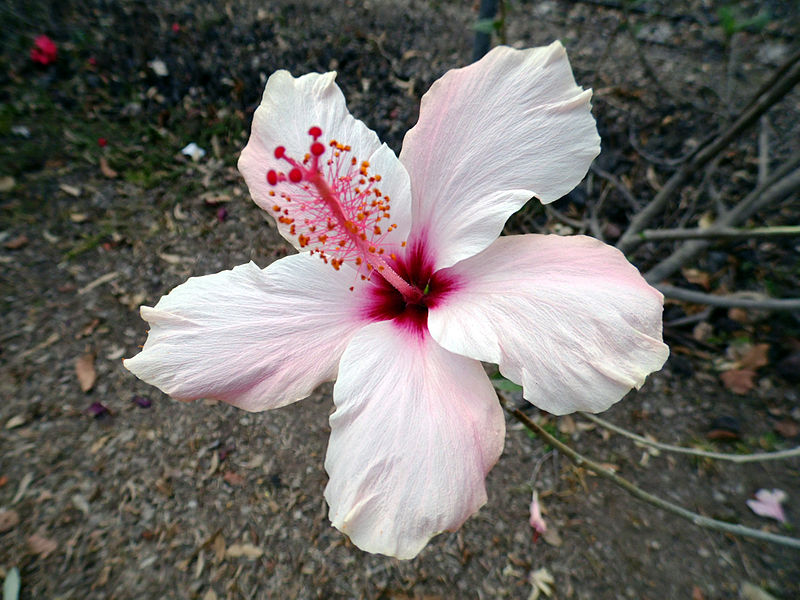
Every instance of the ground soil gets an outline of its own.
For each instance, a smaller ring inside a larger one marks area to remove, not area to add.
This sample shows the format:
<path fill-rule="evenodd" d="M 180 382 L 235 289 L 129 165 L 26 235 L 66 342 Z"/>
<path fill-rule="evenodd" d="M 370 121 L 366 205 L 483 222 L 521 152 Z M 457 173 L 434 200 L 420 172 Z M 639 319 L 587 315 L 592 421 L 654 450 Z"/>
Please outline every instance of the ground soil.
<path fill-rule="evenodd" d="M 136 312 L 191 276 L 217 272 L 251 260 L 263 267 L 290 251 L 269 220 L 253 205 L 234 166 L 267 75 L 282 67 L 296 74 L 335 69 L 351 110 L 399 152 L 403 134 L 416 120 L 420 95 L 445 71 L 470 61 L 476 9 L 471 3 L 448 1 L 161 2 L 66 0 L 58 3 L 10 1 L 2 8 L 0 253 L 0 578 L 19 568 L 22 598 L 531 598 L 533 574 L 544 568 L 552 575 L 552 599 L 696 599 L 757 598 L 754 588 L 786 600 L 800 597 L 800 552 L 709 531 L 633 499 L 617 487 L 570 463 L 509 418 L 505 452 L 487 480 L 489 503 L 457 532 L 438 535 L 414 561 L 365 554 L 329 525 L 323 495 L 331 388 L 328 384 L 297 405 L 255 415 L 213 402 L 176 403 L 132 376 L 120 363 L 144 342 L 146 326 Z M 723 126 L 796 45 L 799 19 L 792 2 L 739 3 L 738 31 L 725 30 L 721 4 L 705 1 L 631 3 L 627 14 L 617 2 L 509 2 L 502 32 L 508 43 L 522 48 L 563 40 L 580 84 L 595 88 L 594 108 L 604 146 L 596 165 L 620 179 L 640 203 L 653 196 L 686 153 Z M 798 444 L 797 317 L 790 314 L 733 313 L 671 302 L 665 316 L 672 357 L 665 368 L 603 416 L 628 429 L 671 443 L 729 452 L 780 450 Z M 792 536 L 800 520 L 800 460 L 735 465 L 649 451 L 576 417 L 556 419 L 530 410 L 571 445 L 652 492 L 704 515 Z M 719 291 L 744 289 L 797 297 L 796 241 L 749 242 L 716 247 L 670 283 Z M 692 181 L 656 225 L 693 225 L 718 202 L 731 203 L 754 187 L 759 165 L 757 128 L 729 148 L 703 178 Z M 533 204 L 510 221 L 509 231 L 583 232 L 586 213 L 603 194 L 602 232 L 613 244 L 634 209 L 610 182 L 594 173 L 550 213 Z M 798 151 L 800 98 L 795 91 L 773 109 L 764 122 L 770 167 Z M 720 379 L 737 348 L 766 344 L 769 353 L 749 388 L 736 394 Z M 756 516 L 744 504 L 760 487 L 786 490 L 788 526 Z M 527 518 L 532 486 L 538 489 L 553 536 L 535 541 Z M 40 32 L 58 43 L 58 60 L 45 68 L 30 62 L 29 47 Z M 754 224 L 797 224 L 796 196 Z M 669 245 L 647 245 L 631 259 L 643 269 L 671 251 Z M 196 163 L 179 152 L 192 141 L 207 153 Z M 91 363 L 96 379 L 83 392 L 77 372 L 91 380 Z"/>

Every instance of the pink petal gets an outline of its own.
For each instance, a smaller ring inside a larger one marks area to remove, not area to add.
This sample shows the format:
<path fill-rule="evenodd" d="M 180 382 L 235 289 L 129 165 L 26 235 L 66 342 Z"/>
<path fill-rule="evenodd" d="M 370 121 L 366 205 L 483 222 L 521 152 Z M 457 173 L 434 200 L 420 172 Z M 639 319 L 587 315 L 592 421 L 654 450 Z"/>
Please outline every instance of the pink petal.
<path fill-rule="evenodd" d="M 523 396 L 543 410 L 559 415 L 578 410 L 598 412 L 606 409 L 631 389 L 640 387 L 648 374 L 664 365 L 670 350 L 661 341 L 663 297 L 649 285 L 619 251 L 592 238 L 581 236 L 530 235 L 500 237 L 487 250 L 444 271 L 444 275 L 457 281 L 457 289 L 429 311 L 428 324 L 432 336 L 449 351 L 499 365 L 502 375 L 524 387 Z"/>
<path fill-rule="evenodd" d="M 214 398 L 253 412 L 278 407 L 306 397 L 319 383 L 336 378 L 339 359 L 348 341 L 365 322 L 359 315 L 359 285 L 353 293 L 348 288 L 356 277 L 355 273 L 338 272 L 314 257 L 301 253 L 278 260 L 263 270 L 251 262 L 217 274 L 192 278 L 159 300 L 154 308 L 143 306 L 140 313 L 152 326 L 142 352 L 123 364 L 136 375 L 178 400 Z"/>
<path fill-rule="evenodd" d="M 782 523 L 788 522 L 781 504 L 788 498 L 784 491 L 777 489 L 772 490 L 760 489 L 755 494 L 756 500 L 747 500 L 746 503 L 751 509 L 757 515 L 774 519 Z"/>
<path fill-rule="evenodd" d="M 307 131 L 313 126 L 321 127 L 324 144 L 333 139 L 351 147 L 351 153 L 359 162 L 365 160 L 370 163 L 370 173 L 381 176 L 380 190 L 391 199 L 391 220 L 399 226 L 386 237 L 387 243 L 399 243 L 406 240 L 410 227 L 410 184 L 407 172 L 391 149 L 380 141 L 376 133 L 348 112 L 343 94 L 335 83 L 336 72 L 322 74 L 312 73 L 294 79 L 288 71 L 281 70 L 271 75 L 266 85 L 260 106 L 255 110 L 250 138 L 239 159 L 238 167 L 244 177 L 254 201 L 263 209 L 271 213 L 275 202 L 269 191 L 282 192 L 282 185 L 270 186 L 266 178 L 269 170 L 285 171 L 288 165 L 274 156 L 275 147 L 283 146 L 288 156 L 302 158 L 308 151 L 312 139 Z M 288 225 L 277 223 L 280 233 L 299 250 L 300 248 L 296 238 L 288 233 Z"/>
<path fill-rule="evenodd" d="M 339 376 L 333 392 L 336 409 L 330 420 L 332 431 L 325 464 L 330 480 L 324 494 L 330 506 L 330 521 L 363 550 L 406 559 L 416 556 L 434 534 L 456 529 L 486 502 L 484 478 L 501 454 L 504 440 L 504 418 L 492 386 L 479 362 L 449 353 L 434 342 L 424 329 L 414 331 L 387 320 L 367 325 L 351 341 L 341 359 Z"/>
<path fill-rule="evenodd" d="M 538 500 L 538 493 L 534 489 L 530 506 L 530 515 L 529 524 L 535 531 L 538 536 L 545 533 L 547 529 L 546 524 L 541 513 L 541 507 Z"/>
<path fill-rule="evenodd" d="M 497 47 L 476 63 L 464 68 L 450 71 L 434 84 L 422 99 L 419 121 L 406 135 L 400 157 L 410 175 L 412 184 L 414 230 L 411 237 L 426 237 L 438 268 L 447 267 L 484 249 L 498 236 L 507 218 L 534 195 L 545 203 L 558 199 L 580 182 L 600 148 L 595 123 L 590 111 L 591 90 L 582 91 L 575 83 L 565 50 L 559 41 L 549 46 L 525 50 Z"/>

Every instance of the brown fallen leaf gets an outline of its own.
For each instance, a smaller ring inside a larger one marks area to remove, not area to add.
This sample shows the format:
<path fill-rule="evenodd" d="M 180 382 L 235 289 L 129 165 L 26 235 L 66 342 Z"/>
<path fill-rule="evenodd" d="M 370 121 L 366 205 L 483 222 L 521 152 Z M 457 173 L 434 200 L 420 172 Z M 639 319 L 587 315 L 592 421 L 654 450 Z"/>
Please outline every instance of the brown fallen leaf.
<path fill-rule="evenodd" d="M 575 433 L 576 429 L 576 425 L 574 419 L 568 415 L 564 415 L 566 416 L 559 417 L 557 422 L 558 430 L 562 433 L 568 435 Z"/>
<path fill-rule="evenodd" d="M 681 271 L 681 273 L 688 282 L 701 286 L 707 291 L 710 289 L 710 274 L 695 268 L 686 268 Z"/>
<path fill-rule="evenodd" d="M 17 512 L 13 510 L 2 510 L 0 513 L 0 533 L 6 532 L 13 528 L 18 524 L 20 520 L 19 516 Z"/>
<path fill-rule="evenodd" d="M 754 345 L 745 352 L 738 361 L 740 366 L 745 369 L 750 369 L 755 370 L 769 363 L 768 354 L 770 345 L 765 343 Z"/>
<path fill-rule="evenodd" d="M 33 534 L 27 540 L 29 548 L 33 553 L 38 554 L 41 558 L 45 558 L 55 551 L 59 547 L 56 541 L 37 534 Z"/>
<path fill-rule="evenodd" d="M 547 529 L 542 535 L 542 537 L 546 543 L 552 546 L 557 547 L 561 546 L 563 542 L 561 537 L 557 529 L 551 524 Z"/>
<path fill-rule="evenodd" d="M 118 172 L 111 168 L 106 158 L 102 156 L 99 161 L 100 168 L 101 172 L 106 178 L 113 179 L 118 177 Z"/>
<path fill-rule="evenodd" d="M 788 418 L 778 422 L 774 425 L 774 429 L 784 438 L 793 438 L 800 434 L 800 425 L 793 420 Z"/>
<path fill-rule="evenodd" d="M 97 377 L 94 365 L 95 356 L 94 353 L 89 352 L 84 354 L 75 361 L 75 370 L 82 392 L 89 392 L 93 387 Z"/>
<path fill-rule="evenodd" d="M 230 484 L 235 486 L 242 485 L 246 480 L 239 474 L 233 471 L 226 471 L 223 475 L 224 481 Z"/>
<path fill-rule="evenodd" d="M 747 393 L 753 389 L 756 372 L 751 369 L 732 369 L 722 373 L 720 377 L 726 389 L 736 394 L 742 395 Z"/>
<path fill-rule="evenodd" d="M 252 560 L 259 558 L 263 555 L 264 550 L 252 544 L 233 544 L 227 548 L 225 555 L 229 558 L 234 558 L 245 557 Z"/>
<path fill-rule="evenodd" d="M 225 556 L 226 552 L 226 543 L 224 537 L 220 534 L 215 537 L 213 544 L 213 548 L 215 556 L 215 562 L 218 564 L 222 562 Z"/>
<path fill-rule="evenodd" d="M 701 589 L 697 586 L 693 586 L 692 593 L 692 600 L 705 600 L 705 598 Z"/>
<path fill-rule="evenodd" d="M 14 250 L 19 249 L 23 247 L 29 243 L 29 238 L 24 234 L 22 234 L 8 241 L 3 244 L 6 249 Z"/>

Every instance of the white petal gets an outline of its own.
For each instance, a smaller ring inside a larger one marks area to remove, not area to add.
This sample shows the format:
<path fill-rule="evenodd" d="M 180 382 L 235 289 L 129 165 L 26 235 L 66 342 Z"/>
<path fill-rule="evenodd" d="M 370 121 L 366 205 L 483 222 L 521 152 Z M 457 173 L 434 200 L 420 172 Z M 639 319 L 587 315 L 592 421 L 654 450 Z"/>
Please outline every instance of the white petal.
<path fill-rule="evenodd" d="M 339 359 L 348 341 L 365 322 L 359 314 L 360 286 L 350 293 L 355 274 L 334 270 L 317 258 L 301 254 L 282 258 L 263 270 L 251 262 L 217 274 L 192 278 L 159 300 L 154 308 L 142 306 L 141 315 L 152 326 L 141 354 L 124 361 L 124 365 L 137 376 L 175 398 L 182 400 L 209 398 L 221 400 L 250 411 L 258 411 L 282 406 L 306 397 L 319 383 L 336 378 Z"/>
<path fill-rule="evenodd" d="M 429 311 L 428 324 L 432 336 L 448 350 L 498 365 L 503 376 L 524 387 L 524 397 L 543 410 L 560 415 L 579 410 L 598 412 L 606 409 L 634 387 L 640 387 L 648 374 L 662 367 L 670 352 L 662 340 L 662 297 L 616 249 L 586 236 L 531 235 L 500 237 L 487 250 L 444 271 L 445 275 L 454 279 L 456 289 Z"/>
<path fill-rule="evenodd" d="M 496 396 L 480 362 L 451 354 L 436 344 L 424 329 L 413 331 L 388 320 L 368 325 L 353 338 L 342 357 L 339 376 L 334 389 L 335 412 L 331 417 L 331 435 L 325 466 L 331 478 L 324 494 L 330 506 L 330 521 L 363 550 L 407 559 L 415 556 L 435 533 L 456 529 L 486 502 L 484 478 L 502 452 L 504 437 L 504 418 Z"/>
<path fill-rule="evenodd" d="M 387 243 L 399 243 L 406 240 L 410 229 L 411 209 L 410 183 L 407 172 L 391 149 L 380 141 L 376 133 L 348 112 L 343 94 L 335 82 L 335 71 L 323 74 L 311 73 L 295 79 L 288 71 L 280 70 L 271 75 L 266 85 L 260 106 L 255 110 L 250 138 L 239 159 L 238 167 L 245 179 L 254 201 L 263 209 L 271 213 L 275 202 L 269 191 L 282 191 L 282 183 L 275 187 L 268 185 L 266 178 L 269 170 L 285 171 L 288 167 L 287 163 L 274 157 L 275 147 L 283 146 L 288 156 L 301 159 L 308 152 L 312 139 L 308 132 L 313 125 L 321 128 L 324 143 L 332 139 L 349 146 L 359 162 L 365 160 L 370 163 L 370 174 L 381 176 L 380 190 L 391 199 L 391 220 L 399 226 L 386 239 Z M 279 232 L 296 248 L 300 248 L 296 238 L 288 233 L 288 226 L 278 223 Z"/>
<path fill-rule="evenodd" d="M 590 111 L 591 90 L 584 91 L 575 83 L 565 50 L 558 41 L 549 46 L 525 50 L 497 47 L 471 66 L 447 72 L 423 97 L 418 124 L 406 134 L 400 158 L 411 176 L 413 203 L 413 239 L 417 236 L 426 237 L 438 268 L 447 267 L 486 248 L 499 234 L 508 217 L 534 195 L 546 203 L 558 199 L 580 182 L 600 148 L 595 123 Z"/>

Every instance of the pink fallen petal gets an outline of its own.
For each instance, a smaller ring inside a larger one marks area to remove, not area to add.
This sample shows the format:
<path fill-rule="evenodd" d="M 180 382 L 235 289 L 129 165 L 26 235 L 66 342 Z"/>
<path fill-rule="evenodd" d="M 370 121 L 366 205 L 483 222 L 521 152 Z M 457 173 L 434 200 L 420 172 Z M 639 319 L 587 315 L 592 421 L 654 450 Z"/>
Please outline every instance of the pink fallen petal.
<path fill-rule="evenodd" d="M 330 418 L 331 434 L 325 465 L 330 478 L 324 494 L 329 504 L 331 522 L 363 550 L 407 559 L 415 556 L 435 533 L 456 529 L 486 502 L 484 478 L 501 454 L 504 441 L 504 417 L 488 377 L 479 362 L 449 353 L 436 344 L 424 330 L 416 330 L 389 321 L 368 325 L 354 337 L 342 357 L 339 376 L 333 392 L 336 410 Z"/>
<path fill-rule="evenodd" d="M 619 400 L 632 388 L 641 386 L 648 374 L 662 367 L 670 351 L 662 342 L 661 321 L 663 297 L 649 285 L 618 250 L 586 236 L 529 235 L 500 237 L 485 251 L 442 272 L 455 282 L 455 290 L 430 309 L 428 324 L 432 336 L 447 350 L 498 365 L 503 376 L 524 387 L 522 396 L 540 408 L 558 416 L 579 410 L 600 412 Z"/>
<path fill-rule="evenodd" d="M 787 495 L 783 490 L 775 489 L 772 490 L 760 489 L 755 493 L 755 500 L 751 499 L 746 501 L 749 508 L 756 514 L 760 516 L 774 519 L 782 523 L 786 523 L 787 521 L 785 513 L 781 504 L 786 501 Z"/>
<path fill-rule="evenodd" d="M 529 522 L 535 533 L 535 538 L 545 533 L 547 529 L 547 527 L 541 513 L 541 507 L 538 498 L 538 493 L 535 489 L 533 492 L 532 499 L 530 506 L 530 518 Z"/>

